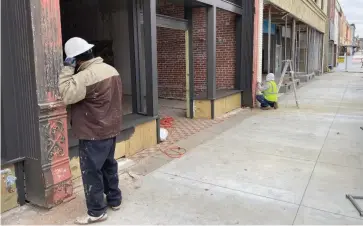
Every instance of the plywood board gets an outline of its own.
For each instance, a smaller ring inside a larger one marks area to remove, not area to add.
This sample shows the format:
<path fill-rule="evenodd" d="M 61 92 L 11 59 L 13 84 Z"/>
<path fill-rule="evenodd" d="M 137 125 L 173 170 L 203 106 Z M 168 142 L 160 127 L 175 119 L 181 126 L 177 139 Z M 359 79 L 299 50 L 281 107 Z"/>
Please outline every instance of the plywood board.
<path fill-rule="evenodd" d="M 226 98 L 222 98 L 215 100 L 214 108 L 215 116 L 216 117 L 222 116 L 222 115 L 226 113 L 226 108 L 225 110 L 226 104 Z"/>
<path fill-rule="evenodd" d="M 135 131 L 131 138 L 128 140 L 129 144 L 129 148 L 126 152 L 126 156 L 131 156 L 142 150 L 146 148 L 149 148 L 157 144 L 157 136 L 156 125 L 156 121 L 154 120 L 155 121 L 148 122 L 138 126 L 135 129 Z"/>
<path fill-rule="evenodd" d="M 11 169 L 10 170 L 11 173 L 5 173 L 1 175 L 1 213 L 5 212 L 18 206 L 18 201 L 17 203 L 18 196 L 16 187 L 16 183 L 13 184 L 11 188 L 11 189 L 8 190 L 6 187 L 6 179 L 8 175 L 16 176 L 15 173 L 15 169 L 14 165 L 9 165 L 1 168 L 1 170 L 7 169 Z"/>
<path fill-rule="evenodd" d="M 157 144 L 157 136 L 158 136 L 156 128 L 156 120 L 144 124 L 143 127 L 143 141 L 144 147 L 142 148 L 149 148 Z"/>
<path fill-rule="evenodd" d="M 195 103 L 195 112 L 194 117 L 198 119 L 198 118 L 202 118 L 211 119 L 211 101 L 209 100 L 196 100 Z"/>
<path fill-rule="evenodd" d="M 225 108 L 226 112 L 225 113 L 232 111 L 241 107 L 241 93 L 239 93 L 226 97 L 226 104 Z"/>
<path fill-rule="evenodd" d="M 235 94 L 215 100 L 215 117 L 218 117 L 223 115 L 227 113 L 236 109 L 240 108 L 241 104 L 241 95 L 242 94 L 239 93 Z"/>
<path fill-rule="evenodd" d="M 116 143 L 115 154 L 115 159 L 118 159 L 123 157 L 126 156 L 126 151 L 128 150 L 129 146 L 129 142 L 127 141 L 124 141 Z"/>
<path fill-rule="evenodd" d="M 139 125 L 138 127 L 137 125 L 133 134 L 127 142 L 129 143 L 129 146 L 127 150 L 126 151 L 126 156 L 131 156 L 135 154 L 140 150 L 143 149 L 143 132 L 142 134 L 143 129 L 143 125 Z"/>

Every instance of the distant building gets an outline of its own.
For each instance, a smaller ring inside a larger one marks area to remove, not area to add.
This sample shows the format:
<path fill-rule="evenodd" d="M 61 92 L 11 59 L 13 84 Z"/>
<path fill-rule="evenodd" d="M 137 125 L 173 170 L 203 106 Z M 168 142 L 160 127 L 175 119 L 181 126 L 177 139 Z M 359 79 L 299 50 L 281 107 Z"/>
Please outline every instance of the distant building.
<path fill-rule="evenodd" d="M 281 76 L 286 60 L 292 60 L 292 66 L 295 70 L 297 77 L 305 78 L 306 76 L 314 73 L 318 74 L 323 71 L 324 57 L 323 50 L 324 41 L 328 34 L 326 30 L 328 2 L 324 0 L 294 0 L 294 4 L 291 4 L 291 1 L 271 0 L 265 2 L 263 13 L 262 30 L 263 37 L 262 54 L 262 74 L 274 73 L 276 77 Z"/>
<path fill-rule="evenodd" d="M 326 40 L 325 61 L 325 65 L 324 70 L 325 68 L 326 70 L 327 66 L 335 67 L 337 64 L 337 59 L 339 47 L 339 40 L 340 18 L 341 8 L 339 2 L 336 0 L 328 0 L 327 2 L 328 6 L 327 15 L 328 20 L 327 23 L 327 29 L 328 37 Z"/>
<path fill-rule="evenodd" d="M 350 24 L 350 33 L 351 43 L 352 47 L 349 48 L 351 48 L 351 52 L 352 56 L 354 54 L 354 50 L 357 43 L 356 44 L 355 33 L 356 29 L 355 24 Z"/>

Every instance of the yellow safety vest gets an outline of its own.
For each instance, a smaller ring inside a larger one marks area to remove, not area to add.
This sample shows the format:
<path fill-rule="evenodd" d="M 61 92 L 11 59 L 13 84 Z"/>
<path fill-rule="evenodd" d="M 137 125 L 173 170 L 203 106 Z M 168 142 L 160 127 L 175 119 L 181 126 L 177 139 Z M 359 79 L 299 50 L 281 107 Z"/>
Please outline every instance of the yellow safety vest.
<path fill-rule="evenodd" d="M 268 82 L 269 84 L 269 88 L 263 92 L 264 98 L 269 101 L 272 102 L 276 102 L 278 101 L 278 97 L 277 86 L 275 82 L 276 81 L 270 81 Z"/>

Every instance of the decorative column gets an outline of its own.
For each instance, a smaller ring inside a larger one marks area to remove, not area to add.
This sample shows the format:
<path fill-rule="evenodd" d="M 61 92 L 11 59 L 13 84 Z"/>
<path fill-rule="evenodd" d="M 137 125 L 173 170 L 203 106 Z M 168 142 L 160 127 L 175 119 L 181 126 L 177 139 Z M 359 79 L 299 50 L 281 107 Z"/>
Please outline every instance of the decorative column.
<path fill-rule="evenodd" d="M 33 30 L 34 62 L 37 91 L 37 97 L 39 109 L 39 118 L 40 148 L 37 159 L 27 161 L 26 173 L 30 173 L 37 176 L 26 177 L 27 198 L 31 203 L 48 208 L 49 208 L 61 203 L 68 198 L 72 197 L 73 191 L 69 161 L 68 148 L 67 119 L 67 114 L 66 109 L 59 97 L 58 88 L 58 78 L 63 60 L 62 40 L 61 29 L 59 0 L 30 0 L 31 4 L 32 26 Z"/>

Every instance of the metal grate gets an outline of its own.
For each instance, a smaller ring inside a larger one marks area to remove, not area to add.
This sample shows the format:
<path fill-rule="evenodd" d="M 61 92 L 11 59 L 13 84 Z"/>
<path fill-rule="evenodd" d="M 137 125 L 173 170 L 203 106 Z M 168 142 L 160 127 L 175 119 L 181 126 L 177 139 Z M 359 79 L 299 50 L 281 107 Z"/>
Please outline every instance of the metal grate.
<path fill-rule="evenodd" d="M 2 56 L 7 56 L 1 58 L 2 62 L 1 73 L 2 80 L 1 87 L 2 96 L 1 100 L 2 116 L 2 120 L 1 124 L 2 130 L 2 151 L 1 155 L 3 162 L 13 161 L 20 158 L 25 157 L 36 159 L 39 152 L 39 135 L 37 110 L 36 85 L 34 67 L 31 20 L 29 1 L 19 0 L 3 0 L 1 10 L 1 24 L 2 28 L 1 39 L 1 43 L 2 47 L 1 52 Z"/>

